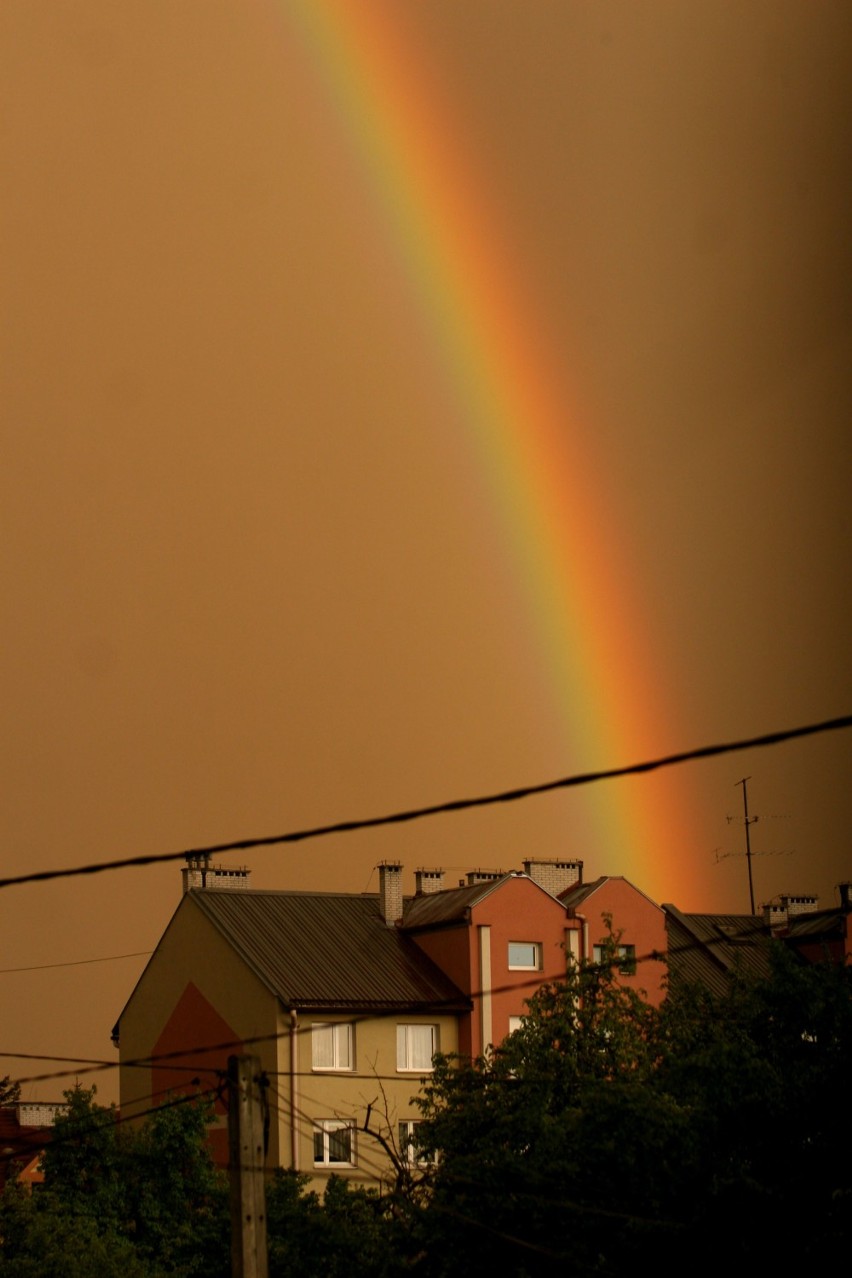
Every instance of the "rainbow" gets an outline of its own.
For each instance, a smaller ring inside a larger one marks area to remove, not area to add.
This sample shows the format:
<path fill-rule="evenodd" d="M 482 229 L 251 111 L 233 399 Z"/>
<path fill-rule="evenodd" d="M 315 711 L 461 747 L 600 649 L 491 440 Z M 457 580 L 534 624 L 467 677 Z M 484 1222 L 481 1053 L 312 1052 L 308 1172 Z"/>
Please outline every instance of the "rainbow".
<path fill-rule="evenodd" d="M 419 310 L 436 355 L 467 428 L 476 472 L 485 488 L 511 576 L 531 625 L 536 659 L 548 671 L 569 751 L 565 772 L 629 763 L 684 744 L 665 720 L 639 601 L 634 597 L 611 503 L 602 489 L 585 421 L 516 265 L 519 257 L 496 225 L 485 185 L 459 139 L 459 124 L 445 95 L 405 37 L 405 5 L 357 0 L 292 0 L 275 11 L 286 23 L 288 38 L 298 39 L 330 107 Z M 671 789 L 641 783 L 618 783 L 601 806 L 600 848 L 593 850 L 596 869 L 627 874 L 648 890 L 680 901 L 696 875 L 686 873 L 674 843 L 687 824 Z"/>

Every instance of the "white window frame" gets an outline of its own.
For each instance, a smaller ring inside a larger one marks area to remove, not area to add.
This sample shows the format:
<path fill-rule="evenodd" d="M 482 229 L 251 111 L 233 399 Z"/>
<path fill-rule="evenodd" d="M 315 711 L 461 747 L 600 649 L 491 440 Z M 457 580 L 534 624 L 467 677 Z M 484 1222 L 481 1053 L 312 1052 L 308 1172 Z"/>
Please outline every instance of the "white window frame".
<path fill-rule="evenodd" d="M 433 1068 L 432 1058 L 439 1050 L 439 1028 L 438 1024 L 406 1023 L 397 1025 L 397 1072 L 424 1074 L 432 1072 Z M 428 1063 L 423 1063 L 426 1058 L 422 1055 L 423 1040 L 426 1031 L 430 1031 L 430 1047 Z M 420 1048 L 421 1054 L 417 1054 Z"/>
<path fill-rule="evenodd" d="M 620 973 L 627 975 L 636 975 L 636 961 L 635 944 L 617 944 L 611 948 L 613 966 L 617 968 Z M 610 948 L 606 942 L 593 946 L 593 963 L 602 964 L 605 960 L 605 955 Z"/>
<path fill-rule="evenodd" d="M 353 1027 L 350 1022 L 312 1022 L 311 1027 L 312 1061 L 312 1070 L 319 1072 L 352 1072 L 354 1068 L 354 1038 Z M 326 1048 L 330 1039 L 331 1049 L 330 1055 L 331 1063 L 324 1063 L 322 1059 L 323 1054 L 319 1050 L 324 1040 Z"/>
<path fill-rule="evenodd" d="M 313 1128 L 313 1167 L 355 1167 L 355 1125 L 353 1120 L 333 1119 L 315 1120 Z M 331 1157 L 334 1151 L 332 1141 L 333 1134 L 345 1129 L 349 1134 L 349 1159 L 342 1159 Z M 317 1157 L 317 1143 L 320 1136 L 322 1141 L 320 1158 Z"/>
<path fill-rule="evenodd" d="M 418 1155 L 416 1148 L 416 1133 L 423 1120 L 409 1120 L 399 1120 L 398 1135 L 400 1156 L 404 1164 L 410 1167 L 424 1167 L 429 1166 L 432 1160 Z"/>
<path fill-rule="evenodd" d="M 526 941 L 509 941 L 508 946 L 508 967 L 510 971 L 536 971 L 542 969 L 542 942 Z M 513 961 L 513 946 L 516 950 L 515 958 L 518 959 L 517 949 L 521 947 L 532 951 L 533 963 Z"/>

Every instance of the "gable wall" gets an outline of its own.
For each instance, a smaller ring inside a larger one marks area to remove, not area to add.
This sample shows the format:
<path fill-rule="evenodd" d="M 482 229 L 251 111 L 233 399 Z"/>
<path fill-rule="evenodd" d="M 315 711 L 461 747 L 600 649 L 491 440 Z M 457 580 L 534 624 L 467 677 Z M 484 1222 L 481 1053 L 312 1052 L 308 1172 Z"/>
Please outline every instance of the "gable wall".
<path fill-rule="evenodd" d="M 625 879 L 609 878 L 578 907 L 577 916 L 587 924 L 588 959 L 593 957 L 593 946 L 604 941 L 608 936 L 604 915 L 611 914 L 613 934 L 621 933 L 620 943 L 634 945 L 637 962 L 636 975 L 618 975 L 619 984 L 643 993 L 649 1003 L 658 1007 L 665 995 L 666 962 L 645 957 L 655 951 L 662 955 L 667 950 L 666 922 L 663 910 Z"/>
<path fill-rule="evenodd" d="M 489 1043 L 500 1044 L 509 1032 L 509 1017 L 524 1015 L 527 1001 L 542 984 L 565 979 L 566 911 L 560 903 L 528 878 L 522 876 L 509 879 L 473 907 L 469 940 L 471 969 L 476 975 L 471 1033 L 474 1054 L 481 1053 Z M 539 946 L 540 966 L 536 971 L 509 969 L 509 946 L 510 942 L 532 942 Z"/>
<path fill-rule="evenodd" d="M 200 1046 L 226 1041 L 221 1034 L 241 1040 L 267 1036 L 267 1040 L 245 1049 L 260 1056 L 264 1069 L 278 1071 L 283 1044 L 274 1037 L 280 1030 L 277 1001 L 236 954 L 188 895 L 184 897 L 135 989 L 120 1019 L 120 1101 L 123 1115 L 140 1114 L 152 1106 L 151 1096 L 165 1086 L 176 1086 L 180 1075 L 190 1079 L 196 1075 L 164 1066 L 157 1073 L 148 1065 L 134 1066 L 128 1062 L 186 1048 L 187 1060 L 198 1066 L 205 1085 L 209 1082 L 212 1056 L 192 1052 Z M 216 1055 L 217 1064 L 230 1053 L 225 1049 Z"/>
<path fill-rule="evenodd" d="M 564 978 L 566 968 L 565 951 L 566 914 L 563 905 L 524 875 L 507 879 L 471 908 L 470 923 L 414 933 L 413 939 L 474 1003 L 473 1013 L 459 1017 L 459 1052 L 476 1057 L 490 1043 L 500 1044 L 509 1031 L 509 1017 L 525 1013 L 525 1002 L 542 983 Z M 535 972 L 510 970 L 508 962 L 509 941 L 532 942 L 539 946 L 540 966 Z"/>

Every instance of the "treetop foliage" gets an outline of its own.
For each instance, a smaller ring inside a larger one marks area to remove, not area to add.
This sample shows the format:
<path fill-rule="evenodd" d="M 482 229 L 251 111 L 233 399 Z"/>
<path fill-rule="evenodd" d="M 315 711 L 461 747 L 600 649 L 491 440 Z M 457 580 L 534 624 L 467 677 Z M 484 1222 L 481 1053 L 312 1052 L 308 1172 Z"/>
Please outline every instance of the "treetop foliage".
<path fill-rule="evenodd" d="M 205 1140 L 212 1107 L 204 1099 L 186 1098 L 156 1110 L 140 1129 L 116 1124 L 116 1110 L 95 1104 L 96 1089 L 78 1086 L 65 1092 L 66 1109 L 56 1117 L 52 1136 L 41 1161 L 45 1184 L 32 1195 L 16 1184 L 9 1185 L 0 1204 L 0 1276 L 8 1278 L 148 1278 L 153 1275 L 204 1275 L 228 1277 L 228 1204 L 226 1179 L 213 1165 Z"/>
<path fill-rule="evenodd" d="M 852 968 L 803 964 L 779 945 L 768 981 L 735 980 L 721 999 L 702 989 L 678 989 L 656 1010 L 618 982 L 614 937 L 611 961 L 570 966 L 564 981 L 543 987 L 530 1001 L 521 1028 L 477 1061 L 439 1056 L 421 1096 L 414 1166 L 398 1148 L 396 1174 L 378 1189 L 363 1189 L 332 1175 L 322 1198 L 310 1189 L 308 1177 L 279 1169 L 270 1181 L 267 1199 L 271 1278 L 298 1273 L 370 1278 L 451 1278 L 488 1267 L 516 1278 L 609 1274 L 646 1265 L 664 1277 L 700 1257 L 705 1268 L 763 1263 L 781 1249 L 788 1268 L 834 1267 L 848 1256 L 852 1233 L 852 1110 L 847 1096 L 852 1048 Z M 211 1108 L 203 1101 L 171 1103 L 134 1130 L 115 1124 L 113 1112 L 95 1105 L 93 1088 L 67 1092 L 68 1107 L 44 1156 L 45 1186 L 32 1197 L 13 1184 L 0 1202 L 0 1278 L 150 1278 L 229 1274 L 229 1217 L 225 1179 L 213 1166 L 204 1139 Z M 391 1115 L 381 1135 L 386 1150 L 395 1151 Z"/>
<path fill-rule="evenodd" d="M 14 1104 L 20 1099 L 20 1085 L 12 1081 L 9 1075 L 0 1078 L 0 1106 L 6 1106 Z"/>
<path fill-rule="evenodd" d="M 473 1062 L 441 1058 L 421 1099 L 423 1152 L 431 1159 L 429 1213 L 444 1212 L 443 1232 L 452 1236 L 453 1266 L 434 1272 L 461 1273 L 463 1255 L 517 1274 L 547 1273 L 556 1260 L 569 1273 L 611 1272 L 635 1262 L 645 1248 L 658 1272 L 682 1267 L 685 1246 L 698 1248 L 708 1264 L 764 1259 L 769 1236 L 783 1235 L 785 1254 L 806 1263 L 829 1262 L 848 1246 L 852 1216 L 852 1171 L 849 1164 L 852 1112 L 846 1101 L 852 1049 L 852 971 L 848 968 L 802 964 L 781 945 L 774 954 L 772 977 L 762 983 L 735 979 L 726 997 L 716 1000 L 703 989 L 680 990 L 655 1010 L 618 983 L 614 937 L 608 962 L 572 966 L 564 982 L 545 987 L 531 999 L 523 1026 L 500 1047 Z"/>

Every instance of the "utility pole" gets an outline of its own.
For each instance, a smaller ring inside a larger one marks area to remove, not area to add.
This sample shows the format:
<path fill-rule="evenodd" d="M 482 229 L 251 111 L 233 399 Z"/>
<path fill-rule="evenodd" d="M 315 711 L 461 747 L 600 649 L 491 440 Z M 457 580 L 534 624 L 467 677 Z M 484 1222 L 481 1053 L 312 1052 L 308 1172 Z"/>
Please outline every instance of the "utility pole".
<path fill-rule="evenodd" d="M 262 1079 L 259 1058 L 252 1056 L 230 1056 L 228 1060 L 228 1116 L 232 1278 L 268 1278 L 264 1164 L 265 1145 Z"/>
<path fill-rule="evenodd" d="M 745 777 L 735 784 L 743 786 L 744 815 L 745 821 L 746 855 L 747 862 L 750 900 L 750 913 L 755 914 L 755 908 L 753 884 L 749 827 L 751 823 L 756 822 L 758 817 L 749 818 L 747 798 L 747 782 L 750 777 Z"/>

